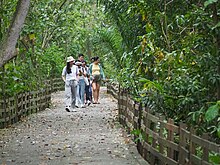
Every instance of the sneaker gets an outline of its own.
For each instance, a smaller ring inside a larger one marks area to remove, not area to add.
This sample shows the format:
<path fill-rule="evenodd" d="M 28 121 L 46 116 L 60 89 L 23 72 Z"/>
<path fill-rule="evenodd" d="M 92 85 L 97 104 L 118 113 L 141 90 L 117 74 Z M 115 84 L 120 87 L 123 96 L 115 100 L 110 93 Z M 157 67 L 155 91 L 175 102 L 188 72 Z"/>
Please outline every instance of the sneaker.
<path fill-rule="evenodd" d="M 79 108 L 78 104 L 76 104 L 75 107 L 78 108 Z"/>
<path fill-rule="evenodd" d="M 82 103 L 81 108 L 85 108 L 85 104 L 84 106 Z"/>
<path fill-rule="evenodd" d="M 76 109 L 72 108 L 71 111 L 72 112 L 77 112 Z"/>
<path fill-rule="evenodd" d="M 69 107 L 67 107 L 64 109 L 68 112 L 70 112 L 70 111 Z"/>
<path fill-rule="evenodd" d="M 92 102 L 88 100 L 88 107 L 91 103 Z"/>

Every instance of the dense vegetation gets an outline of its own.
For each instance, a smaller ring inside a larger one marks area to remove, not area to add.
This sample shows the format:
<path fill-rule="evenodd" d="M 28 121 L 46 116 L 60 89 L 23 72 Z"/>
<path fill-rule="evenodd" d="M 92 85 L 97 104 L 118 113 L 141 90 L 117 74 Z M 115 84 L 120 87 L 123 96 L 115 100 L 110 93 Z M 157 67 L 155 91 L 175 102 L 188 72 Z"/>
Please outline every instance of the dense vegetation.
<path fill-rule="evenodd" d="M 100 24 L 99 19 L 95 19 L 100 12 L 96 9 L 96 5 L 90 2 L 84 1 L 50 0 L 45 0 L 41 1 L 37 0 L 33 0 L 27 17 L 16 46 L 16 58 L 7 63 L 1 71 L 0 81 L 2 89 L 5 89 L 4 95 L 13 95 L 22 91 L 31 90 L 42 87 L 44 79 L 51 79 L 54 77 L 60 77 L 62 68 L 65 64 L 65 58 L 71 55 L 75 58 L 77 58 L 78 53 L 82 53 L 86 54 L 86 59 L 91 59 L 91 37 L 98 29 Z M 1 43 L 13 19 L 13 15 L 17 6 L 18 0 L 3 0 L 0 4 L 0 17 L 1 21 L 0 36 Z"/>
<path fill-rule="evenodd" d="M 115 1 L 100 0 L 100 3 L 105 5 L 105 11 L 114 23 L 116 28 L 108 36 L 115 45 L 112 50 L 112 52 L 120 65 L 114 66 L 121 70 L 118 77 L 122 85 L 130 89 L 137 100 L 142 100 L 151 107 L 153 111 L 162 113 L 169 117 L 173 118 L 177 121 L 184 121 L 197 127 L 202 132 L 212 132 L 215 137 L 220 136 L 220 123 L 219 102 L 217 102 L 220 98 L 220 65 L 219 61 L 220 41 L 220 24 L 219 20 L 220 2 L 216 0 L 201 1 L 201 0 L 192 1 L 190 0 L 186 1 L 135 0 L 124 1 L 114 0 Z M 122 39 L 122 43 L 116 42 L 119 35 Z"/>
<path fill-rule="evenodd" d="M 73 1 L 63 0 L 32 0 L 28 15 L 24 26 L 20 34 L 16 47 L 16 58 L 5 64 L 0 73 L 1 96 L 13 95 L 20 92 L 35 89 L 43 86 L 43 80 L 60 76 L 62 68 L 65 64 L 65 58 L 72 54 L 76 59 L 78 53 L 84 53 L 88 62 L 91 56 L 97 55 L 101 56 L 107 77 L 118 80 L 122 86 L 128 89 L 137 101 L 144 101 L 153 111 L 162 113 L 168 117 L 174 118 L 176 122 L 180 121 L 184 121 L 197 127 L 200 132 L 211 132 L 216 140 L 220 137 L 220 102 L 220 61 L 219 57 L 220 45 L 220 24 L 219 20 L 220 4 L 219 0 L 185 0 L 187 1 L 159 0 L 100 0 L 96 2 L 87 0 L 77 0 Z M 2 0 L 0 4 L 0 40 L 2 41 L 12 20 L 18 0 Z"/>

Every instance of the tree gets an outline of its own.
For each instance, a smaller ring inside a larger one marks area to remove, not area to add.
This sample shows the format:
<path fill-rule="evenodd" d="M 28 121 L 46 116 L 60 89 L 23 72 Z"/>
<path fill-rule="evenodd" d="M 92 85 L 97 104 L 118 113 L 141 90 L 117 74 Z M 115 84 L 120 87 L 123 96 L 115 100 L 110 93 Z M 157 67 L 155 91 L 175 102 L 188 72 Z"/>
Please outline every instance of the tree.
<path fill-rule="evenodd" d="M 23 26 L 26 16 L 27 16 L 30 4 L 30 0 L 19 0 L 17 3 L 16 12 L 15 10 L 14 15 L 9 27 L 8 32 L 3 38 L 0 45 L 0 67 L 4 66 L 9 60 L 16 56 L 15 51 L 15 47 L 17 43 L 17 41 L 19 37 L 20 32 Z"/>

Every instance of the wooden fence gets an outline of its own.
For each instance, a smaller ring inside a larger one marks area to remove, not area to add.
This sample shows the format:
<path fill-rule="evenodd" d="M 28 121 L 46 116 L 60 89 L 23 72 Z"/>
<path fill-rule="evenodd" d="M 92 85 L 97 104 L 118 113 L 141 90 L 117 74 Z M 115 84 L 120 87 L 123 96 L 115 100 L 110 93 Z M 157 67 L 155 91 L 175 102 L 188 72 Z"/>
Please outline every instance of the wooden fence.
<path fill-rule="evenodd" d="M 165 117 L 158 114 L 154 114 L 146 107 L 139 103 L 137 103 L 133 100 L 131 98 L 127 92 L 120 89 L 118 85 L 114 84 L 115 85 L 107 84 L 107 92 L 112 95 L 118 100 L 119 118 L 120 123 L 130 132 L 133 130 L 139 130 L 140 134 L 134 134 L 133 138 L 136 139 L 139 137 L 137 144 L 137 148 L 139 152 L 150 164 L 155 165 L 211 165 L 210 156 L 215 155 L 215 154 L 220 155 L 220 145 L 215 143 L 211 142 L 206 134 L 201 137 L 196 135 L 195 130 L 188 128 L 185 124 L 181 123 L 175 125 L 173 119 L 165 120 Z"/>
<path fill-rule="evenodd" d="M 30 114 L 35 113 L 41 111 L 50 106 L 51 100 L 51 93 L 54 92 L 65 89 L 64 88 L 64 84 L 61 78 L 56 78 L 54 79 L 49 81 L 45 81 L 45 87 L 37 90 L 35 91 L 31 91 L 23 93 L 18 94 L 12 97 L 0 99 L 0 128 L 4 128 L 19 121 L 24 117 L 28 116 Z"/>

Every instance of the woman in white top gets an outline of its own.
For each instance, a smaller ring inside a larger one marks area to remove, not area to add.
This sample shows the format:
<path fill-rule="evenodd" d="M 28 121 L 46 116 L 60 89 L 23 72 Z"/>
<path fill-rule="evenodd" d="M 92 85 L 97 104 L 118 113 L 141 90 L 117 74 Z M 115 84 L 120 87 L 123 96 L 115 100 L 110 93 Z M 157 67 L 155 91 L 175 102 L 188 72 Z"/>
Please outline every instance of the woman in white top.
<path fill-rule="evenodd" d="M 69 57 L 67 57 L 67 64 L 63 69 L 62 74 L 62 78 L 65 83 L 65 103 L 66 105 L 65 110 L 68 112 L 70 112 L 72 107 L 73 109 L 75 108 L 76 96 L 77 84 L 78 74 L 78 67 L 74 65 L 74 63 L 75 59 L 71 56 Z"/>

